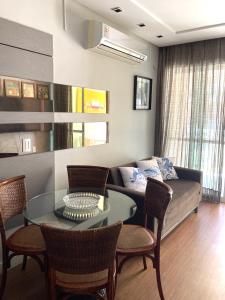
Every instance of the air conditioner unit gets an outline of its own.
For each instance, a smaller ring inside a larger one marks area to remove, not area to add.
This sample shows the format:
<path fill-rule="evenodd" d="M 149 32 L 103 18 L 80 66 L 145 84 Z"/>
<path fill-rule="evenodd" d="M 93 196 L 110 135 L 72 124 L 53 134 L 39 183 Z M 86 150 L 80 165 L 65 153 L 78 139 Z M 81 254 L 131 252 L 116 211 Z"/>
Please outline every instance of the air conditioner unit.
<path fill-rule="evenodd" d="M 134 64 L 141 63 L 147 60 L 147 55 L 146 55 L 128 47 L 129 41 L 131 40 L 129 36 L 101 22 L 97 21 L 88 21 L 88 40 L 86 48 L 94 50 L 102 54 L 109 56 Z"/>

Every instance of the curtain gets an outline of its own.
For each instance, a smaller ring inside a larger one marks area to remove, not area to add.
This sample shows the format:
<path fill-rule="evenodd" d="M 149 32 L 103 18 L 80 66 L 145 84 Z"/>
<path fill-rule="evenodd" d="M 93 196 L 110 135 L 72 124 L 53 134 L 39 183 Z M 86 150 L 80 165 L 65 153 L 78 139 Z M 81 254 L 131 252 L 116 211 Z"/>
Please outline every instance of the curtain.
<path fill-rule="evenodd" d="M 224 140 L 225 118 L 225 38 L 160 48 L 159 54 L 157 100 L 155 139 L 155 153 L 156 155 L 173 157 L 176 165 L 190 168 L 198 169 L 203 171 L 203 178 L 204 196 L 214 201 L 219 202 L 223 188 L 224 180 Z"/>

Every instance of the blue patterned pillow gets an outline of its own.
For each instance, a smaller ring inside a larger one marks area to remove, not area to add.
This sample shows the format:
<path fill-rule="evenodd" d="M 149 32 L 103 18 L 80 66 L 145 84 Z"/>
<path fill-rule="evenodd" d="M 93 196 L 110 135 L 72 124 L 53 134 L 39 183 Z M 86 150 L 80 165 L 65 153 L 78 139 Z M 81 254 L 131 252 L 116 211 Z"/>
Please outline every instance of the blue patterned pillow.
<path fill-rule="evenodd" d="M 145 192 L 147 181 L 145 177 L 141 171 L 137 168 L 131 167 L 119 167 L 124 184 L 125 187 L 130 188 L 137 191 L 144 192 Z"/>
<path fill-rule="evenodd" d="M 159 168 L 161 172 L 163 180 L 168 180 L 179 179 L 175 170 L 172 162 L 169 158 L 165 157 L 152 157 L 156 159 L 159 166 Z"/>
<path fill-rule="evenodd" d="M 158 164 L 156 159 L 150 159 L 152 160 L 148 160 L 138 161 L 137 164 L 138 168 L 139 168 L 146 178 L 149 177 L 153 178 L 162 182 L 163 180 L 160 169 L 159 168 Z"/>

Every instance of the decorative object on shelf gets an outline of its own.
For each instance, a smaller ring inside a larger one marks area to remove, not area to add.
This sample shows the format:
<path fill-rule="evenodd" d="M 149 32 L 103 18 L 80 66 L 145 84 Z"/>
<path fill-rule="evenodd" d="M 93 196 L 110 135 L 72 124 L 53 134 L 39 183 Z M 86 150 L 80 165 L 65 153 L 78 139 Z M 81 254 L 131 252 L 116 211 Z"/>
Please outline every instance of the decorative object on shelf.
<path fill-rule="evenodd" d="M 100 195 L 88 192 L 79 192 L 75 193 L 68 194 L 62 198 L 65 204 L 65 206 L 55 210 L 56 215 L 60 216 L 67 219 L 72 220 L 77 222 L 86 220 L 93 217 L 97 216 L 101 211 L 98 206 L 99 201 L 100 199 Z"/>
<path fill-rule="evenodd" d="M 10 97 L 21 97 L 20 81 L 8 79 L 5 79 L 5 96 Z"/>
<path fill-rule="evenodd" d="M 136 110 L 150 110 L 151 108 L 151 104 L 152 84 L 152 79 L 146 77 L 138 76 L 134 76 L 134 102 L 133 109 Z"/>
<path fill-rule="evenodd" d="M 25 98 L 35 98 L 35 84 L 30 82 L 22 82 L 22 97 Z"/>
<path fill-rule="evenodd" d="M 44 84 L 37 84 L 37 98 L 40 99 L 48 100 L 49 98 L 49 86 Z"/>

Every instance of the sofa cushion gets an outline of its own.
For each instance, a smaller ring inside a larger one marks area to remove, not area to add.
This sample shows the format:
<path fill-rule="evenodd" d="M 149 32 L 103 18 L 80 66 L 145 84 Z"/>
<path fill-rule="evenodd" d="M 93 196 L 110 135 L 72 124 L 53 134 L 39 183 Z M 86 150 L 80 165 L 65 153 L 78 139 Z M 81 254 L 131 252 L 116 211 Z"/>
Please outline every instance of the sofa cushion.
<path fill-rule="evenodd" d="M 201 187 L 200 183 L 190 180 L 166 180 L 165 183 L 169 185 L 173 190 L 173 199 L 185 197 L 187 197 L 187 195 L 191 195 L 192 193 L 196 193 L 197 190 L 199 192 Z"/>
<path fill-rule="evenodd" d="M 179 179 L 173 166 L 173 164 L 171 160 L 169 158 L 165 157 L 152 157 L 156 159 L 159 166 L 159 168 L 161 172 L 163 180 L 168 180 Z"/>
<path fill-rule="evenodd" d="M 141 192 L 145 192 L 147 181 L 145 177 L 141 171 L 137 168 L 131 167 L 119 167 L 119 169 L 121 173 L 125 187 Z"/>
<path fill-rule="evenodd" d="M 135 162 L 131 162 L 133 163 L 130 163 L 114 167 L 113 166 L 110 170 L 110 173 L 108 179 L 108 183 L 115 184 L 115 185 L 124 186 L 124 185 L 120 170 L 119 171 L 119 167 L 136 167 L 136 163 Z"/>
<path fill-rule="evenodd" d="M 146 178 L 146 180 L 148 176 L 149 177 L 153 178 L 162 182 L 163 181 L 161 173 L 156 159 L 149 159 L 151 160 L 147 160 L 137 161 L 137 165 L 140 170 L 144 175 Z"/>

